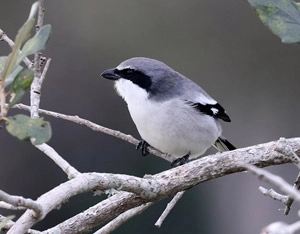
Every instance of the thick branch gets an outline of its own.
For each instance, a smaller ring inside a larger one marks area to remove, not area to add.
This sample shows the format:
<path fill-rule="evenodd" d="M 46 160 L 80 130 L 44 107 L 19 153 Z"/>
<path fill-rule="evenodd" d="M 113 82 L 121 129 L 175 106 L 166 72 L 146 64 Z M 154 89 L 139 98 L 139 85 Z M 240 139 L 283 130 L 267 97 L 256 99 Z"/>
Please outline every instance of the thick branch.
<path fill-rule="evenodd" d="M 39 117 L 39 113 L 38 111 L 40 103 L 40 98 L 41 92 L 42 82 L 40 82 L 44 80 L 44 77 L 41 81 L 41 62 L 40 60 L 41 56 L 41 52 L 36 52 L 34 58 L 34 64 L 33 69 L 34 67 L 34 77 L 33 81 L 31 85 L 30 94 L 30 104 L 31 108 L 30 112 L 31 114 L 31 118 L 37 118 Z M 40 30 L 43 24 L 44 16 L 44 10 L 45 12 L 44 5 L 44 0 L 39 0 L 39 4 L 38 17 L 36 27 L 36 31 Z M 45 74 L 48 69 L 48 67 L 47 67 L 45 72 Z"/>
<path fill-rule="evenodd" d="M 200 183 L 226 175 L 237 172 L 243 171 L 242 163 L 247 163 L 262 167 L 273 165 L 277 165 L 292 162 L 291 158 L 276 151 L 277 142 L 271 142 L 229 152 L 219 153 L 202 158 L 183 165 L 143 179 L 119 175 L 112 175 L 111 178 L 115 180 L 108 187 L 112 187 L 120 190 L 124 190 L 141 193 L 141 196 L 126 192 L 122 192 L 103 201 L 82 213 L 75 216 L 47 231 L 60 230 L 62 234 L 73 233 L 75 229 L 81 232 L 87 232 L 97 226 L 107 222 L 128 210 L 139 206 L 148 202 L 154 202 L 175 194 L 180 191 L 186 190 Z M 93 189 L 106 189 L 107 187 L 100 187 L 104 184 L 93 184 L 93 179 L 89 176 L 108 176 L 108 174 L 82 174 L 73 179 L 62 184 L 40 197 L 37 201 L 42 206 L 44 214 L 46 214 L 79 192 L 84 192 Z M 20 226 L 26 230 L 38 221 L 31 218 L 32 213 L 28 210 L 16 223 L 15 227 Z M 300 149 L 300 138 L 287 139 L 287 142 L 294 151 Z M 137 182 L 141 183 L 141 187 L 135 188 Z M 19 229 L 13 229 L 14 233 L 18 233 Z M 132 185 L 129 184 L 132 180 Z"/>

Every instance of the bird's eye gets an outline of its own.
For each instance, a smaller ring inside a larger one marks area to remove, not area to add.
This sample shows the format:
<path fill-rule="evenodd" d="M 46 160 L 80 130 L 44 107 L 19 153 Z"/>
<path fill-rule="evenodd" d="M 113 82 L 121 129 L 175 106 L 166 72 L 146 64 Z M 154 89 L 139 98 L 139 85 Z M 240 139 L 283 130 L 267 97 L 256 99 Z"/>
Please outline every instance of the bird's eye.
<path fill-rule="evenodd" d="M 124 69 L 120 71 L 120 75 L 125 78 L 131 78 L 133 76 L 134 72 L 134 70 L 129 68 L 125 68 L 127 69 Z"/>

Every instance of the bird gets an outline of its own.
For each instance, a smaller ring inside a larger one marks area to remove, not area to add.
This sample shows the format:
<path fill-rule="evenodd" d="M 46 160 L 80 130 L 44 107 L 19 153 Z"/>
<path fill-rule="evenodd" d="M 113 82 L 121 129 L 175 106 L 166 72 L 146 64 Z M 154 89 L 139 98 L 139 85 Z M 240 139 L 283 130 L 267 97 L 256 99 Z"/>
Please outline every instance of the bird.
<path fill-rule="evenodd" d="M 143 57 L 133 57 L 120 63 L 117 67 L 105 70 L 101 75 L 104 78 L 115 81 L 114 86 L 117 92 L 124 100 L 127 104 L 130 115 L 142 139 L 136 147 L 141 150 L 144 156 L 149 153 L 147 147 L 151 146 L 159 150 L 164 153 L 172 155 L 176 158 L 170 165 L 177 166 L 182 165 L 191 160 L 202 156 L 212 145 L 221 152 L 236 149 L 226 138 L 222 136 L 222 128 L 219 119 L 229 123 L 231 121 L 224 108 L 203 89 L 190 79 L 181 74 L 159 60 Z"/>

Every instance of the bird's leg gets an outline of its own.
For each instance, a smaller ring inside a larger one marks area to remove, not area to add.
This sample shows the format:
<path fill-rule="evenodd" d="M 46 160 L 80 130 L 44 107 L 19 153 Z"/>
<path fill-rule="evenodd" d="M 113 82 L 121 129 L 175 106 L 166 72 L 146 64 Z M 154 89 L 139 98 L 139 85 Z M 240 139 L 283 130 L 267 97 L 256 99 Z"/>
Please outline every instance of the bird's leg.
<path fill-rule="evenodd" d="M 188 161 L 190 154 L 187 154 L 182 157 L 175 160 L 171 163 L 171 166 L 179 166 L 184 164 Z"/>
<path fill-rule="evenodd" d="M 142 156 L 145 156 L 149 154 L 148 149 L 147 151 L 147 147 L 150 145 L 144 140 L 141 140 L 136 147 L 136 149 L 141 149 Z"/>

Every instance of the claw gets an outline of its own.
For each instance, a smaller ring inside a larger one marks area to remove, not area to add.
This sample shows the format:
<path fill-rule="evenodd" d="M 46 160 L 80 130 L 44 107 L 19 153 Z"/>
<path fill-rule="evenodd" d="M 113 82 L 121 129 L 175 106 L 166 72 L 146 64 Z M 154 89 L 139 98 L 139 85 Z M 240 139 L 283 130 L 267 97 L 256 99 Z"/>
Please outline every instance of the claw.
<path fill-rule="evenodd" d="M 146 141 L 142 140 L 141 140 L 136 147 L 136 149 L 141 149 L 142 155 L 143 156 L 145 156 L 149 154 L 149 153 L 147 149 L 147 148 L 149 145 Z"/>
<path fill-rule="evenodd" d="M 171 163 L 171 166 L 179 166 L 185 164 L 188 160 L 190 155 L 188 154 L 186 155 L 185 155 L 182 157 L 175 160 Z"/>

